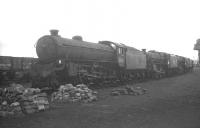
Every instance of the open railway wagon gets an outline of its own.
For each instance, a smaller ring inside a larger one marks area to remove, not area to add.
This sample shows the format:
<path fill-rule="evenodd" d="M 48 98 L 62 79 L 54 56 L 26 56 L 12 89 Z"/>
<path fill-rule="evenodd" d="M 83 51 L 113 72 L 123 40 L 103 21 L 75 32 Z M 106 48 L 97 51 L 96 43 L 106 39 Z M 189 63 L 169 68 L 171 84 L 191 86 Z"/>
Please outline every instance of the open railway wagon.
<path fill-rule="evenodd" d="M 0 56 L 0 82 L 1 84 L 5 83 L 12 82 L 26 81 L 26 82 L 30 81 L 30 70 L 31 66 L 35 61 L 36 63 L 36 58 L 22 57 L 18 57 L 4 56 Z"/>
<path fill-rule="evenodd" d="M 71 83 L 75 84 L 80 83 L 84 83 L 88 85 L 96 85 L 108 83 L 124 82 L 136 80 L 143 80 L 149 78 L 160 78 L 177 72 L 181 70 L 185 69 L 185 60 L 180 57 L 161 52 L 153 51 L 145 52 L 147 51 L 141 51 L 132 47 L 130 47 L 120 43 L 116 43 L 109 41 L 99 41 L 99 43 L 95 43 L 83 41 L 82 37 L 78 36 L 73 37 L 72 39 L 64 38 L 58 35 L 58 30 L 51 30 L 51 35 L 47 35 L 42 37 L 37 41 L 36 48 L 36 52 L 38 56 L 38 62 L 33 65 L 31 73 L 33 82 L 32 85 L 36 87 L 50 86 L 55 87 L 62 83 Z"/>

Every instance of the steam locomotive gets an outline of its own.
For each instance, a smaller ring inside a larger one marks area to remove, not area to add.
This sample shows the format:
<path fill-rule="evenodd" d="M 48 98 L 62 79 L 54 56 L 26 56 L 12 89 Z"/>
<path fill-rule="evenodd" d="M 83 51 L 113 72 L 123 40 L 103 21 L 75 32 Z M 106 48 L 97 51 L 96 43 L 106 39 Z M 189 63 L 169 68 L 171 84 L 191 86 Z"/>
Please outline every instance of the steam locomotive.
<path fill-rule="evenodd" d="M 142 80 L 150 78 L 161 78 L 167 76 L 171 76 L 175 74 L 179 74 L 191 71 L 193 67 L 193 62 L 191 59 L 179 56 L 161 52 L 155 51 L 148 51 L 148 52 L 144 49 L 141 51 L 132 47 L 127 46 L 121 43 L 117 43 L 109 41 L 100 41 L 97 43 L 83 41 L 82 37 L 78 36 L 75 36 L 71 39 L 64 38 L 58 35 L 58 30 L 51 30 L 51 35 L 47 35 L 42 37 L 37 41 L 36 48 L 36 52 L 38 56 L 39 61 L 32 66 L 33 86 L 41 87 L 44 86 L 54 86 L 59 84 L 68 82 L 74 84 L 81 83 L 85 83 L 89 85 L 97 84 L 102 83 L 119 82 L 123 82 L 135 80 Z"/>

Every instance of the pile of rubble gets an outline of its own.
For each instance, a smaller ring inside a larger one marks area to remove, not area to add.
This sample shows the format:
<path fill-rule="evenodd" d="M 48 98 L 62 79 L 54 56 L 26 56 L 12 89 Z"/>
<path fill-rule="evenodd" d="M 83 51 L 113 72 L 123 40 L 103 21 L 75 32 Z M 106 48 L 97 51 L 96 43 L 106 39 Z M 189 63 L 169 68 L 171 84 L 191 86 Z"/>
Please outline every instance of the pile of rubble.
<path fill-rule="evenodd" d="M 34 113 L 39 111 L 44 110 L 49 108 L 49 104 L 48 100 L 47 95 L 46 93 L 42 93 L 40 89 L 36 88 L 24 88 L 22 85 L 18 84 L 12 84 L 10 87 L 2 89 L 0 89 L 0 116 L 4 116 L 2 117 L 9 116 L 16 116 L 26 114 Z"/>
<path fill-rule="evenodd" d="M 127 86 L 124 88 L 120 88 L 112 90 L 111 95 L 115 96 L 124 95 L 133 95 L 134 96 L 141 95 L 145 94 L 147 90 L 140 87 L 135 87 Z"/>
<path fill-rule="evenodd" d="M 52 101 L 58 101 L 65 102 L 63 101 L 72 102 L 82 102 L 86 103 L 90 102 L 98 100 L 97 99 L 97 95 L 96 97 L 97 92 L 95 91 L 93 91 L 86 86 L 87 85 L 81 84 L 74 86 L 71 84 L 64 84 L 66 85 L 61 85 L 58 90 L 58 91 L 53 93 L 52 96 Z"/>
<path fill-rule="evenodd" d="M 8 116 L 16 116 L 20 115 L 29 114 L 45 110 L 49 108 L 49 103 L 47 94 L 37 88 L 24 88 L 22 85 L 18 84 L 13 84 L 9 87 L 5 88 L 4 89 L 0 88 L 0 117 L 3 116 L 3 117 Z M 53 101 L 57 101 L 78 102 L 82 102 L 86 103 L 91 102 L 97 100 L 97 95 L 96 97 L 97 92 L 93 91 L 83 84 L 81 84 L 74 86 L 71 84 L 64 84 L 66 85 L 61 85 L 57 91 L 53 93 L 52 92 L 51 99 Z"/>

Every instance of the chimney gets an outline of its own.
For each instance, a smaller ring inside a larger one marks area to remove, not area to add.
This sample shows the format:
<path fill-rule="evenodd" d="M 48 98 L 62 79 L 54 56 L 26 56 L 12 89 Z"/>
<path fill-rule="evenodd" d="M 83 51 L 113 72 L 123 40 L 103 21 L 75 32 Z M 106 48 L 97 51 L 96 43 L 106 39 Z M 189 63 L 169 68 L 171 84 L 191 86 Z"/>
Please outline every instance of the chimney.
<path fill-rule="evenodd" d="M 59 30 L 53 29 L 51 31 L 50 29 L 50 34 L 53 36 L 58 36 L 58 34 Z"/>
<path fill-rule="evenodd" d="M 74 40 L 83 41 L 83 38 L 82 37 L 77 35 L 78 36 L 73 36 L 72 39 Z"/>

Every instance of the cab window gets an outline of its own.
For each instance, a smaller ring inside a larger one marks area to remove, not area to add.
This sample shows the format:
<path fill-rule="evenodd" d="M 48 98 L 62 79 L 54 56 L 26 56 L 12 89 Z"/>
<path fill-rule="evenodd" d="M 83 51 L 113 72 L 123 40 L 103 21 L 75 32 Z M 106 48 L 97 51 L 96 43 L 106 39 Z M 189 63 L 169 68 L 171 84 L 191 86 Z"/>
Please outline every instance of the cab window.
<path fill-rule="evenodd" d="M 122 48 L 118 48 L 118 54 L 124 54 L 124 49 Z"/>

